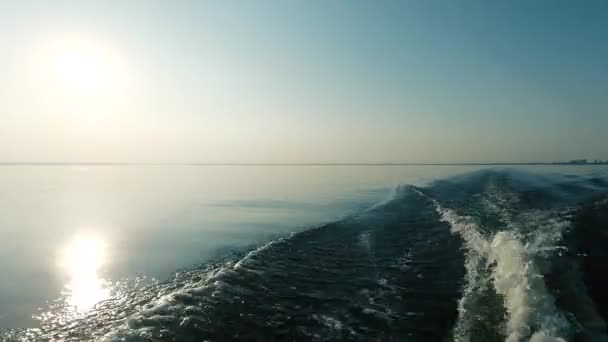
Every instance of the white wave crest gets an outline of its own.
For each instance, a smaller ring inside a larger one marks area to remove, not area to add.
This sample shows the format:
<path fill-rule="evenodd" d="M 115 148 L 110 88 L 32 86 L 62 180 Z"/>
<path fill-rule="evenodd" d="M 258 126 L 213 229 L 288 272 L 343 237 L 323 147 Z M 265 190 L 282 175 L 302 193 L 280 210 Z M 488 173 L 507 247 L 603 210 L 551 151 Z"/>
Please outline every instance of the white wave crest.
<path fill-rule="evenodd" d="M 557 244 L 568 224 L 555 218 L 551 213 L 537 211 L 523 214 L 515 221 L 508 222 L 504 230 L 483 234 L 478 223 L 472 216 L 460 216 L 453 210 L 442 207 L 437 201 L 433 200 L 436 209 L 442 220 L 450 224 L 452 232 L 459 235 L 464 241 L 466 252 L 466 286 L 459 304 L 459 321 L 455 328 L 455 340 L 460 341 L 468 341 L 471 322 L 466 317 L 471 302 L 475 301 L 478 292 L 490 286 L 494 287 L 495 292 L 503 297 L 507 317 L 505 329 L 506 341 L 511 342 L 527 340 L 536 342 L 543 341 L 565 341 L 563 337 L 569 329 L 569 323 L 555 305 L 555 300 L 546 288 L 544 280 L 545 261 L 549 259 L 547 255 L 560 248 Z M 533 225 L 535 228 L 524 234 L 515 227 L 520 224 Z M 508 216 L 504 212 L 502 217 Z"/>

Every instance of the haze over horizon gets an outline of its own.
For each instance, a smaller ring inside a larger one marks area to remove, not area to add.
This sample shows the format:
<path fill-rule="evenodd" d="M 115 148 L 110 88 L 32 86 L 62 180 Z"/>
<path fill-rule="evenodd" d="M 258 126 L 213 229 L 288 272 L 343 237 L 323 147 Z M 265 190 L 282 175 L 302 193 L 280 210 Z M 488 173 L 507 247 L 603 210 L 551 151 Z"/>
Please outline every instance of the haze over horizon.
<path fill-rule="evenodd" d="M 453 163 L 550 162 L 576 159 L 607 160 L 608 106 L 608 2 L 601 1 L 544 1 L 434 1 L 327 2 L 163 1 L 50 2 L 40 1 L 5 2 L 0 4 L 0 63 L 4 77 L 0 84 L 0 163 L 26 162 L 245 163 Z"/>

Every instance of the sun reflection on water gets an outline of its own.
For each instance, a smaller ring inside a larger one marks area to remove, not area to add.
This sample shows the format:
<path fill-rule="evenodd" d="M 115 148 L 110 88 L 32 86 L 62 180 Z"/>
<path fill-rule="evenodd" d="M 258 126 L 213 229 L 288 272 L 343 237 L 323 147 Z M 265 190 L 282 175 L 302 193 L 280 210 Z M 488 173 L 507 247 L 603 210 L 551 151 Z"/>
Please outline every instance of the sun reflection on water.
<path fill-rule="evenodd" d="M 104 245 L 103 240 L 97 237 L 81 237 L 73 240 L 66 249 L 63 254 L 61 263 L 68 273 L 69 281 L 65 288 L 66 302 L 78 312 L 83 312 L 92 308 L 99 302 L 109 297 L 109 291 L 103 279 L 98 274 L 101 267 L 105 262 Z"/>

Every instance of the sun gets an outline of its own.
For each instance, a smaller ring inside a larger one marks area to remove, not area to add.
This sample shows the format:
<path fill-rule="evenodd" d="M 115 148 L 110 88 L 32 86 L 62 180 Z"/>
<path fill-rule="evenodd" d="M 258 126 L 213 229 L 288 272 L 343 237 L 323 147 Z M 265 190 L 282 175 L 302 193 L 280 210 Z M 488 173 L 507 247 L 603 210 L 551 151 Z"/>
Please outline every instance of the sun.
<path fill-rule="evenodd" d="M 50 43 L 43 55 L 43 66 L 46 86 L 54 91 L 60 91 L 69 96 L 106 96 L 123 85 L 125 77 L 125 69 L 119 55 L 109 47 L 91 39 L 63 38 Z"/>
<path fill-rule="evenodd" d="M 132 51 L 116 37 L 92 34 L 69 32 L 45 33 L 33 40 L 25 52 L 24 76 L 30 92 L 33 104 L 39 108 L 37 114 L 60 123 L 62 128 L 74 134 L 90 135 L 97 134 L 107 136 L 111 127 L 117 127 L 120 121 L 127 117 L 139 94 L 135 82 L 134 64 L 128 62 L 134 59 Z"/>
<path fill-rule="evenodd" d="M 67 47 L 56 55 L 52 65 L 57 79 L 64 87 L 77 91 L 82 91 L 88 93 L 97 93 L 105 91 L 110 85 L 110 76 L 112 71 L 110 65 L 95 51 L 91 48 L 84 46 Z"/>

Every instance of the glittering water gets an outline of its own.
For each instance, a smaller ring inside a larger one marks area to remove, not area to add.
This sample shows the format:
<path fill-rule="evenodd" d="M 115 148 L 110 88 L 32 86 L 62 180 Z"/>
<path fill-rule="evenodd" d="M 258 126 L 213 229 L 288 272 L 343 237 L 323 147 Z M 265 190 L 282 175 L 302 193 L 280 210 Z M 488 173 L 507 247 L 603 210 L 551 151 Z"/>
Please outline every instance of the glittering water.
<path fill-rule="evenodd" d="M 19 188 L 15 182 L 2 184 L 13 192 L 12 205 L 36 202 L 39 216 L 31 220 L 7 212 L 12 224 L 31 225 L 30 239 L 43 220 L 48 228 L 23 251 L 27 253 L 49 251 L 39 259 L 14 260 L 3 272 L 38 286 L 12 289 L 16 294 L 31 292 L 44 299 L 37 309 L 25 310 L 32 320 L 19 319 L 18 306 L 4 306 L 3 319 L 31 327 L 6 331 L 4 340 L 200 341 L 419 340 L 529 340 L 539 341 L 605 337 L 606 305 L 598 272 L 602 270 L 604 231 L 608 212 L 606 170 L 598 167 L 532 169 L 533 173 L 513 170 L 478 171 L 451 178 L 474 168 L 373 167 L 261 167 L 210 171 L 204 168 L 114 169 L 58 172 L 46 192 L 26 201 L 23 197 L 39 191 L 41 187 Z M 0 290 L 7 303 L 11 288 L 5 285 Z M 35 275 L 30 272 L 37 267 L 46 271 Z M 33 175 L 13 175 L 13 180 Z"/>

